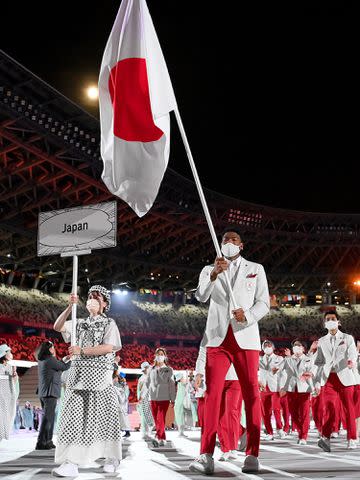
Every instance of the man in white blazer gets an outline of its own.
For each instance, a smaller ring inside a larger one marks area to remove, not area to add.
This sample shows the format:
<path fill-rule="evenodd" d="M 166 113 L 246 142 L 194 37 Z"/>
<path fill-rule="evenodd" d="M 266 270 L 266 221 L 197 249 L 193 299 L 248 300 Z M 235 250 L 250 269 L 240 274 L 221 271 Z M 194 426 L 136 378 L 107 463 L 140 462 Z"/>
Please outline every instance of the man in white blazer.
<path fill-rule="evenodd" d="M 348 448 L 352 449 L 356 448 L 356 432 L 354 402 L 354 387 L 357 383 L 357 369 L 356 365 L 357 357 L 357 352 L 354 339 L 351 335 L 344 333 L 339 330 L 339 319 L 337 313 L 333 311 L 327 311 L 324 316 L 324 326 L 328 330 L 328 334 L 320 338 L 318 342 L 317 356 L 315 362 L 318 368 L 315 380 L 315 386 L 318 392 L 322 386 L 324 417 L 322 432 L 322 436 L 318 442 L 319 447 L 328 452 L 331 451 L 330 442 L 330 437 L 333 430 L 333 426 L 337 401 L 339 397 L 344 409 L 347 427 L 347 432 Z"/>
<path fill-rule="evenodd" d="M 207 393 L 205 399 L 205 407 L 204 424 L 202 432 L 200 456 L 190 464 L 190 470 L 212 475 L 214 469 L 213 456 L 219 419 L 221 400 L 226 375 L 232 363 L 238 376 L 244 399 L 247 425 L 247 446 L 243 472 L 256 472 L 259 468 L 258 456 L 260 439 L 261 419 L 261 411 L 258 381 L 259 352 L 261 348 L 258 321 L 268 313 L 270 306 L 267 280 L 263 266 L 246 260 L 240 255 L 243 245 L 239 231 L 235 227 L 224 231 L 221 248 L 223 256 L 215 259 L 214 265 L 204 267 L 201 273 L 196 294 L 197 299 L 202 302 L 210 301 L 206 328 L 201 344 L 206 350 L 206 371 Z M 228 272 L 236 303 L 235 308 L 231 303 L 224 272 Z"/>
<path fill-rule="evenodd" d="M 281 407 L 279 391 L 280 389 L 280 374 L 284 364 L 284 357 L 274 354 L 275 344 L 270 340 L 264 340 L 262 347 L 264 355 L 260 356 L 259 367 L 259 377 L 260 395 L 262 406 L 262 412 L 264 424 L 267 432 L 266 440 L 273 440 L 274 436 L 271 421 L 272 412 L 274 412 L 276 423 L 277 432 L 280 438 L 285 438 L 286 434 L 283 429 L 281 417 Z"/>

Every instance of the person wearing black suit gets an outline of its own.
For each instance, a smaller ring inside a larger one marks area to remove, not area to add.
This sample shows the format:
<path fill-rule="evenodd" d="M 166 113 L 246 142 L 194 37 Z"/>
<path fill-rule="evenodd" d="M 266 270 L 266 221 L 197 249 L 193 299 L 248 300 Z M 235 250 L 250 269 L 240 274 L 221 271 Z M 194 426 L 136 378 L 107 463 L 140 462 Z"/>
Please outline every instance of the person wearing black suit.
<path fill-rule="evenodd" d="M 63 360 L 68 360 L 67 356 L 62 360 L 58 360 L 55 355 L 55 349 L 52 341 L 46 341 L 40 345 L 37 353 L 38 365 L 38 388 L 37 393 L 40 399 L 42 408 L 44 413 L 40 429 L 36 446 L 36 450 L 43 450 L 55 448 L 52 440 L 55 418 L 55 411 L 58 399 L 61 393 L 61 373 L 70 368 L 70 362 L 65 363 Z"/>

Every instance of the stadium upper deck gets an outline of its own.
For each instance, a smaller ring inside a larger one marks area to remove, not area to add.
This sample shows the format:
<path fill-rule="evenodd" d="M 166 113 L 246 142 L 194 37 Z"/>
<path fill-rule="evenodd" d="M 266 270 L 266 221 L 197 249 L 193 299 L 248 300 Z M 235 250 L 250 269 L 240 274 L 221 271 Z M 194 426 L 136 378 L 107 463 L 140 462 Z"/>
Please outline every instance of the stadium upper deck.
<path fill-rule="evenodd" d="M 57 257 L 37 258 L 36 253 L 38 212 L 110 200 L 113 198 L 101 180 L 102 163 L 99 151 L 99 121 L 83 110 L 4 53 L 0 52 L 0 260 L 3 276 L 16 284 L 42 287 L 46 281 L 52 288 L 61 290 L 65 282 L 71 279 L 71 261 Z M 242 229 L 245 242 L 244 257 L 266 265 L 271 292 L 317 293 L 330 282 L 335 289 L 350 291 L 360 268 L 360 215 L 311 213 L 278 209 L 252 204 L 211 191 L 205 191 L 216 230 L 220 233 L 229 224 L 236 224 Z M 128 282 L 135 287 L 144 286 L 162 289 L 196 287 L 199 272 L 204 264 L 211 262 L 215 254 L 194 183 L 168 169 L 156 202 L 149 214 L 140 220 L 123 201 L 118 200 L 118 247 L 111 249 L 98 251 L 81 259 L 79 283 L 84 285 L 95 282 L 110 283 Z"/>

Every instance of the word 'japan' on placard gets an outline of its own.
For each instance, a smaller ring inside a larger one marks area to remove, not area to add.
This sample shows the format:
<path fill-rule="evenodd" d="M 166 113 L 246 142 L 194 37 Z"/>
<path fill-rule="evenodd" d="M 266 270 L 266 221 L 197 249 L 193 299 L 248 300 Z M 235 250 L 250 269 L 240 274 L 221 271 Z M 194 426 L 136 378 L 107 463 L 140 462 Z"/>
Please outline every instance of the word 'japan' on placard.
<path fill-rule="evenodd" d="M 116 246 L 116 221 L 117 215 L 116 202 L 110 202 L 73 208 L 39 213 L 38 241 L 38 256 L 42 256 L 49 255 L 111 247 Z"/>

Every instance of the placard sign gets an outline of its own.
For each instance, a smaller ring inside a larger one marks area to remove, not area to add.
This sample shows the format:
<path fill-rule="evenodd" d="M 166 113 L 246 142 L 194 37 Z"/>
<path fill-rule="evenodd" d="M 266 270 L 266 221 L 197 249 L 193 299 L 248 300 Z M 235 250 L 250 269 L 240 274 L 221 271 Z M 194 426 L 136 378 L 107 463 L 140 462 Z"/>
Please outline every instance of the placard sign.
<path fill-rule="evenodd" d="M 116 201 L 103 203 L 73 208 L 39 213 L 38 237 L 38 256 L 61 254 L 80 251 L 112 247 L 116 246 L 117 221 L 117 214 Z"/>

